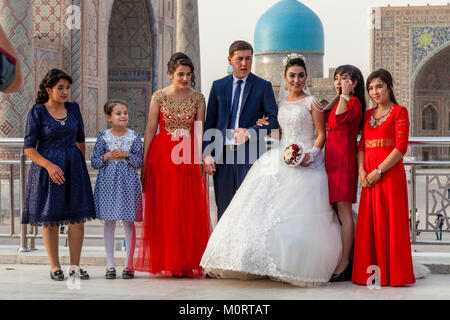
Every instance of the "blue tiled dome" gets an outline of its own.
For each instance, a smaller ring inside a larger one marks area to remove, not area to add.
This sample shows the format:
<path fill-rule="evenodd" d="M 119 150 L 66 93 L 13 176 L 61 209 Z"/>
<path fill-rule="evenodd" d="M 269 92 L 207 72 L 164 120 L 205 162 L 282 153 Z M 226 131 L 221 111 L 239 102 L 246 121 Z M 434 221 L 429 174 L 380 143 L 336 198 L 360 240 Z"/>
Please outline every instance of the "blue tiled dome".
<path fill-rule="evenodd" d="M 279 51 L 288 50 L 307 50 L 324 51 L 324 33 L 322 23 L 318 16 L 310 9 L 296 0 L 281 0 L 267 10 L 261 17 L 258 22 L 255 29 L 254 38 L 255 52 Z"/>

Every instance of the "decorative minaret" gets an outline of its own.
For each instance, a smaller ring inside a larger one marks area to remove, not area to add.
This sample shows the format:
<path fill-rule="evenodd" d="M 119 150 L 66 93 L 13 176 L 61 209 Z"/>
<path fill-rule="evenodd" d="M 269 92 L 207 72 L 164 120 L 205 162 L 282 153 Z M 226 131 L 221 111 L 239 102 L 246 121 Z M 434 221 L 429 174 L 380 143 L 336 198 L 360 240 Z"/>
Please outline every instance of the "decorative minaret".
<path fill-rule="evenodd" d="M 22 86 L 16 93 L 8 94 L 0 93 L 0 137 L 24 137 L 27 111 L 34 105 L 35 97 L 33 46 L 33 1 L 29 0 L 20 1 L 12 0 L 4 0 L 0 2 L 0 24 L 11 42 L 16 49 L 22 68 L 23 82 Z"/>
<path fill-rule="evenodd" d="M 178 52 L 184 52 L 192 59 L 195 68 L 196 82 L 196 89 L 201 91 L 201 76 L 200 54 L 199 33 L 198 10 L 198 0 L 177 0 L 177 27 L 176 50 Z"/>

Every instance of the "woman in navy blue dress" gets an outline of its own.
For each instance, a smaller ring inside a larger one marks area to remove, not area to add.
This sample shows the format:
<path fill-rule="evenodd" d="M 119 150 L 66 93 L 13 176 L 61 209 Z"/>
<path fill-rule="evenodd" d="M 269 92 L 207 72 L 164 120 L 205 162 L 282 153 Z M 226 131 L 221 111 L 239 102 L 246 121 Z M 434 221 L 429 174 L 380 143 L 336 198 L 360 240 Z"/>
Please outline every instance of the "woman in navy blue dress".
<path fill-rule="evenodd" d="M 85 144 L 84 127 L 79 104 L 66 102 L 70 95 L 71 77 L 57 69 L 51 69 L 41 82 L 36 104 L 31 109 L 28 114 L 24 144 L 25 153 L 33 162 L 30 168 L 26 193 L 26 198 L 21 223 L 43 226 L 43 240 L 50 262 L 50 275 L 53 280 L 64 280 L 64 274 L 59 263 L 58 250 L 58 231 L 60 225 L 69 224 L 68 238 L 71 266 L 70 276 L 76 274 L 82 279 L 89 279 L 87 272 L 79 268 L 80 258 L 84 236 L 84 222 L 95 218 L 95 210 L 92 189 L 85 161 Z"/>

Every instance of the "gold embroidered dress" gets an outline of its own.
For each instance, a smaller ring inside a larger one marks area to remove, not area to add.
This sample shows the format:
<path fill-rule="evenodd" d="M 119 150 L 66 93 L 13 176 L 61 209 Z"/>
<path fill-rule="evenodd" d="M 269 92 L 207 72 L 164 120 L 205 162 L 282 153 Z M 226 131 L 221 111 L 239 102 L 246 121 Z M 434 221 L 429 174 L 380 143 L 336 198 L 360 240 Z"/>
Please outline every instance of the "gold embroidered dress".
<path fill-rule="evenodd" d="M 138 241 L 138 255 L 135 262 L 136 270 L 148 272 L 152 274 L 171 275 L 186 277 L 199 277 L 203 275 L 203 271 L 199 264 L 211 232 L 208 197 L 208 192 L 206 176 L 201 173 L 200 155 L 195 150 L 194 123 L 199 105 L 204 103 L 204 96 L 197 92 L 187 98 L 182 100 L 170 96 L 161 91 L 156 91 L 153 98 L 159 102 L 160 107 L 159 132 L 154 138 L 148 152 L 147 161 L 145 165 L 145 180 L 143 189 L 144 209 L 144 218 Z"/>

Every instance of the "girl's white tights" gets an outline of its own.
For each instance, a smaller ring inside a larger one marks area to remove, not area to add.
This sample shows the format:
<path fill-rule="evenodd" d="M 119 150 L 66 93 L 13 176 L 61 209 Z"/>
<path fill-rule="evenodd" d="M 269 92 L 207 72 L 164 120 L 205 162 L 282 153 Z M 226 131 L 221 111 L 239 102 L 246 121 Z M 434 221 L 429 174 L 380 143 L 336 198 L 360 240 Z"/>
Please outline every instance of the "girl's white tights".
<path fill-rule="evenodd" d="M 114 233 L 115 235 L 116 222 L 114 219 L 109 221 L 104 221 L 104 239 L 105 247 L 107 258 L 107 268 L 115 268 L 114 253 L 115 246 Z M 125 267 L 133 269 L 133 260 L 135 245 L 135 229 L 134 222 L 123 222 L 123 225 L 125 233 L 126 257 Z"/>

